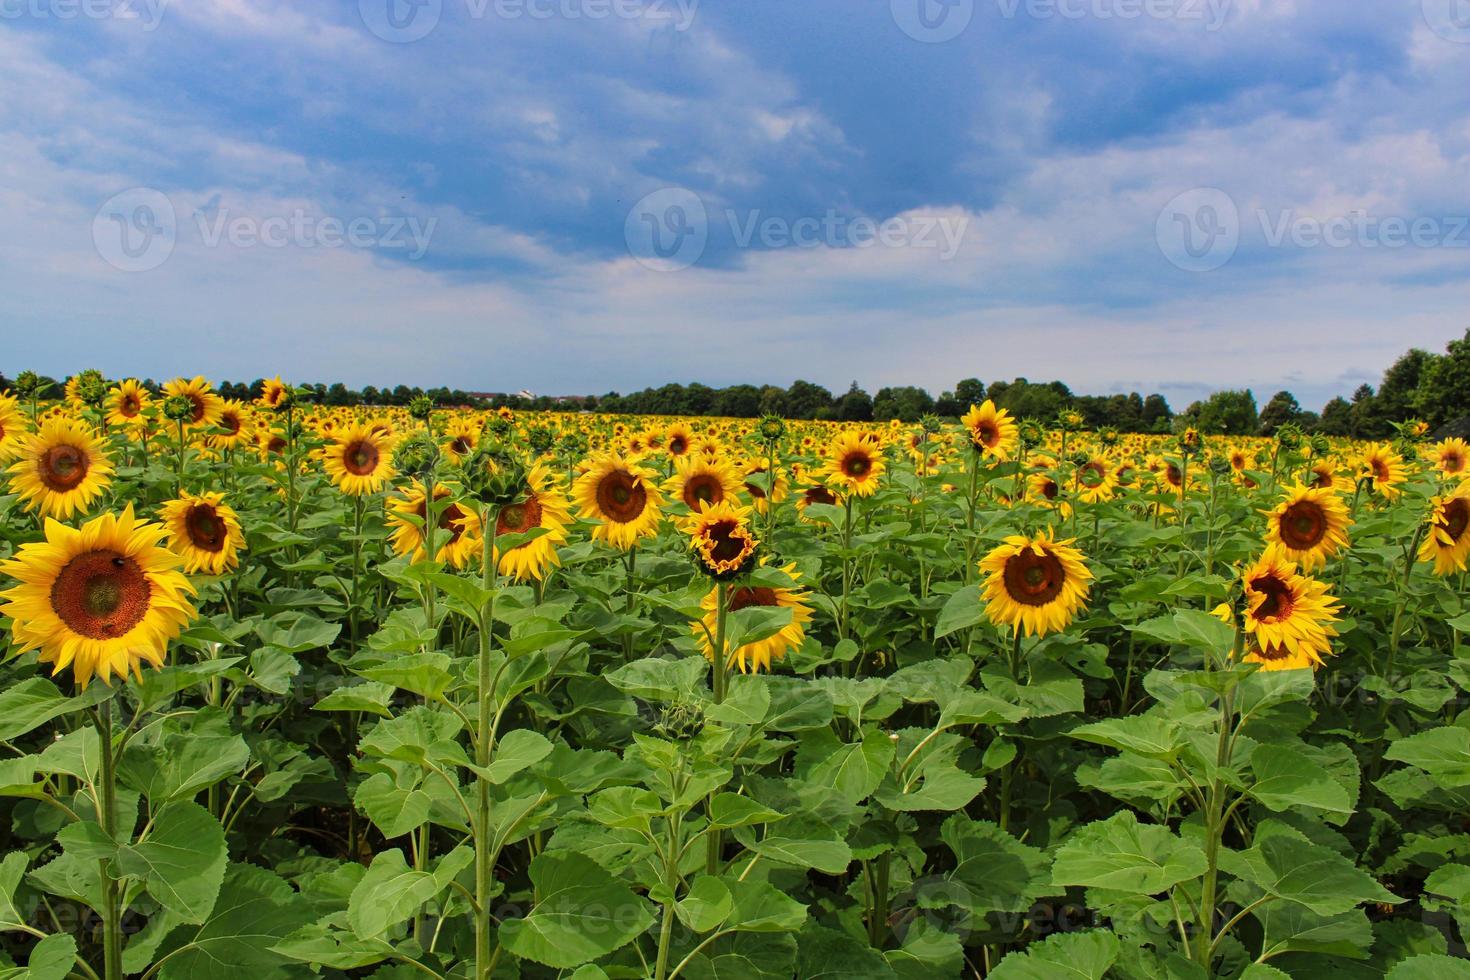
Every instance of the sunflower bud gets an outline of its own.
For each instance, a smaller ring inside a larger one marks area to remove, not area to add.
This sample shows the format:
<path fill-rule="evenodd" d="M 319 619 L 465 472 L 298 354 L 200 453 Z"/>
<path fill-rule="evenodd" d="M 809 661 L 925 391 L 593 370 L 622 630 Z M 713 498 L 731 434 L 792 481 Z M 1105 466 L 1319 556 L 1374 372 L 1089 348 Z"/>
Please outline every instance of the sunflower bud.
<path fill-rule="evenodd" d="M 44 383 L 39 375 L 33 371 L 28 369 L 22 371 L 15 380 L 14 387 L 17 394 L 27 399 L 37 398 L 44 385 Z"/>
<path fill-rule="evenodd" d="M 786 424 L 779 416 L 768 414 L 761 417 L 757 426 L 757 430 L 763 442 L 774 443 L 783 438 L 786 433 Z"/>
<path fill-rule="evenodd" d="M 1045 429 L 1038 420 L 1028 418 L 1021 421 L 1018 427 L 1019 437 L 1022 444 L 1027 447 L 1033 447 L 1040 444 L 1045 439 Z"/>
<path fill-rule="evenodd" d="M 1310 437 L 1310 446 L 1314 456 L 1319 457 L 1327 455 L 1331 449 L 1329 440 L 1326 436 L 1319 434 L 1315 434 Z"/>
<path fill-rule="evenodd" d="M 1111 447 L 1119 443 L 1120 437 L 1118 430 L 1111 426 L 1106 426 L 1099 431 L 1098 436 L 1100 441 L 1104 446 Z"/>
<path fill-rule="evenodd" d="M 653 726 L 654 731 L 672 741 L 688 741 L 697 736 L 703 729 L 705 722 L 702 708 L 696 703 L 688 703 L 680 701 L 665 705 L 659 711 L 659 717 Z"/>
<path fill-rule="evenodd" d="M 1298 426 L 1288 423 L 1281 426 L 1277 431 L 1276 436 L 1278 445 L 1283 449 L 1289 452 L 1297 450 L 1302 445 L 1303 434 Z"/>
<path fill-rule="evenodd" d="M 93 369 L 86 369 L 77 376 L 77 394 L 81 401 L 90 406 L 95 407 L 99 406 L 105 398 L 107 390 L 106 382 L 100 371 Z"/>
<path fill-rule="evenodd" d="M 1085 452 L 1078 451 L 1071 454 L 1069 460 L 1073 465 L 1079 468 L 1084 466 L 1091 461 L 1090 455 Z"/>
<path fill-rule="evenodd" d="M 486 421 L 484 428 L 484 432 L 501 441 L 505 441 L 511 435 L 513 428 L 513 417 L 509 414 L 497 414 Z"/>
<path fill-rule="evenodd" d="M 434 405 L 432 399 L 425 395 L 419 395 L 412 398 L 407 406 L 409 414 L 412 418 L 421 421 L 427 420 L 432 413 Z"/>
<path fill-rule="evenodd" d="M 437 465 L 440 454 L 439 446 L 422 434 L 416 434 L 397 446 L 394 463 L 403 473 L 422 478 Z"/>
<path fill-rule="evenodd" d="M 1198 455 L 1202 449 L 1202 438 L 1197 429 L 1191 427 L 1185 429 L 1178 439 L 1178 444 L 1181 454 L 1187 457 Z"/>
<path fill-rule="evenodd" d="M 1058 420 L 1059 427 L 1066 431 L 1075 431 L 1083 425 L 1084 418 L 1079 412 L 1069 409 L 1059 413 Z"/>
<path fill-rule="evenodd" d="M 527 476 L 525 467 L 518 459 L 496 447 L 481 445 L 465 461 L 462 468 L 462 483 L 469 494 L 484 503 L 496 506 L 505 506 L 516 502 L 524 497 L 527 489 Z"/>
<path fill-rule="evenodd" d="M 931 436 L 939 432 L 942 427 L 942 423 L 939 417 L 932 413 L 926 413 L 919 420 L 919 425 L 922 432 L 927 436 Z"/>
<path fill-rule="evenodd" d="M 1231 465 L 1229 459 L 1225 457 L 1216 455 L 1212 455 L 1209 459 L 1207 464 L 1210 472 L 1217 476 L 1222 476 L 1228 473 L 1231 469 Z"/>
<path fill-rule="evenodd" d="M 528 432 L 527 441 L 531 449 L 538 457 L 551 451 L 555 443 L 555 435 L 550 428 L 543 426 L 535 426 Z"/>
<path fill-rule="evenodd" d="M 162 411 L 164 417 L 175 423 L 189 420 L 194 414 L 194 405 L 187 397 L 180 395 L 172 395 L 163 400 Z"/>

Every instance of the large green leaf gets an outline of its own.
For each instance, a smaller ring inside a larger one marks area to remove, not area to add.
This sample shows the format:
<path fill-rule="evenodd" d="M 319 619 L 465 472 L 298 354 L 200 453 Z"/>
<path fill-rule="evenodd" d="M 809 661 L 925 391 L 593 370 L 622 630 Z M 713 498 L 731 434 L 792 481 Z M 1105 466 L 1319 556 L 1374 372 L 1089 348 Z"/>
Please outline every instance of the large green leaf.
<path fill-rule="evenodd" d="M 643 933 L 655 921 L 648 902 L 591 860 L 579 854 L 540 854 L 532 861 L 529 873 L 539 899 L 525 919 L 505 921 L 500 928 L 501 943 L 517 956 L 560 969 L 571 969 L 613 952 Z"/>
<path fill-rule="evenodd" d="M 1040 849 L 1026 845 L 993 823 L 973 820 L 962 814 L 954 814 L 942 824 L 940 837 L 955 857 L 955 867 L 944 874 L 942 886 L 931 882 L 916 886 L 916 902 L 923 907 L 959 906 L 975 916 L 983 916 L 993 912 L 1022 912 L 1053 888 L 1047 872 L 1050 861 Z"/>
<path fill-rule="evenodd" d="M 1443 787 L 1454 788 L 1470 786 L 1470 728 L 1458 727 L 1441 727 L 1394 741 L 1384 753 L 1384 759 L 1404 762 L 1426 772 Z"/>
<path fill-rule="evenodd" d="M 988 976 L 992 980 L 1102 980 L 1119 956 L 1120 942 L 1116 936 L 1105 930 L 1091 930 L 1081 932 L 1057 933 L 1038 943 L 1030 945 L 1022 952 L 1014 952 L 1004 958 Z"/>
<path fill-rule="evenodd" d="M 1319 915 L 1330 916 L 1347 912 L 1365 902 L 1396 904 L 1401 900 L 1382 887 L 1376 880 L 1334 851 L 1287 834 L 1279 834 L 1260 840 L 1248 851 L 1222 853 L 1221 866 L 1231 873 L 1252 883 L 1271 895 L 1303 905 Z"/>
<path fill-rule="evenodd" d="M 225 840 L 221 826 L 209 812 L 191 801 L 174 801 L 163 806 L 156 815 L 151 832 L 141 842 L 119 848 L 115 865 L 122 874 L 142 879 L 149 894 L 186 923 L 200 924 L 205 922 L 214 906 L 222 884 L 227 860 Z"/>
<path fill-rule="evenodd" d="M 1297 806 L 1339 813 L 1351 813 L 1352 805 L 1345 788 L 1324 769 L 1298 750 L 1289 747 L 1266 743 L 1256 747 L 1250 758 L 1255 781 L 1250 787 L 1251 796 L 1271 810 L 1280 811 Z"/>
<path fill-rule="evenodd" d="M 237 864 L 229 866 L 218 898 L 207 921 L 185 943 L 171 952 L 162 972 L 163 980 L 234 980 L 247 975 L 254 980 L 272 980 L 286 975 L 279 969 L 289 960 L 270 949 L 298 927 L 306 914 L 306 902 L 282 879 L 261 867 Z"/>
<path fill-rule="evenodd" d="M 1122 811 L 1108 819 L 1092 823 L 1075 831 L 1057 851 L 1053 868 L 1053 884 L 1063 886 L 1087 886 L 1145 895 L 1159 894 L 1179 883 L 1204 875 L 1207 865 L 1203 850 L 1195 842 L 1182 839 L 1165 827 L 1140 824 L 1131 811 Z"/>
<path fill-rule="evenodd" d="M 367 872 L 352 891 L 348 905 L 347 922 L 358 938 L 366 940 L 382 938 L 390 928 L 407 920 L 440 891 L 440 884 L 431 873 L 409 869 L 400 849 L 377 852 Z"/>

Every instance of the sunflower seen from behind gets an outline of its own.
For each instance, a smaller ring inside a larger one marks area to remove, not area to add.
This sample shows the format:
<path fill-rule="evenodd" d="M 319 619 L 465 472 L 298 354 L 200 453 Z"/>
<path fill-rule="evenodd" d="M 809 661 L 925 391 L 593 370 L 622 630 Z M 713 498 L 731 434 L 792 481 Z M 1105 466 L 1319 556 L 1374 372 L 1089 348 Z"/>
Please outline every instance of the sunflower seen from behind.
<path fill-rule="evenodd" d="M 1310 572 L 1326 563 L 1329 558 L 1348 545 L 1347 531 L 1352 522 L 1348 510 L 1337 493 L 1331 489 L 1313 488 L 1299 483 L 1286 489 L 1284 499 L 1272 510 L 1267 512 L 1267 528 L 1265 537 L 1267 544 L 1280 546 L 1288 559 L 1299 564 L 1304 572 Z"/>
<path fill-rule="evenodd" d="M 372 424 L 357 423 L 335 433 L 334 439 L 321 450 L 322 465 L 330 479 L 342 492 L 350 496 L 359 496 L 379 492 L 393 476 L 392 457 L 395 440 L 384 435 Z"/>
<path fill-rule="evenodd" d="M 982 597 L 986 603 L 986 616 L 992 623 L 1008 625 L 1028 636 L 1042 636 L 1065 629 L 1086 604 L 1092 576 L 1080 551 L 1073 546 L 1073 539 L 1055 540 L 1051 530 L 1033 536 L 1009 535 L 978 564 L 986 577 L 982 587 Z"/>
<path fill-rule="evenodd" d="M 572 495 L 581 517 L 599 522 L 592 529 L 592 537 L 624 551 L 634 548 L 640 539 L 657 535 L 663 497 L 654 482 L 656 473 L 616 453 L 595 456 L 573 486 Z"/>
<path fill-rule="evenodd" d="M 110 484 L 114 469 L 103 440 L 84 423 L 67 417 L 53 417 L 43 423 L 40 431 L 24 438 L 9 469 L 11 490 L 19 495 L 28 511 L 39 511 L 41 515 L 65 520 L 76 514 L 85 513 Z"/>
<path fill-rule="evenodd" d="M 185 560 L 184 571 L 191 574 L 201 572 L 213 575 L 220 575 L 238 566 L 239 552 L 246 548 L 238 514 L 225 502 L 223 493 L 209 492 L 196 495 L 185 491 L 176 499 L 165 502 L 161 510 L 162 521 L 168 532 L 168 547 Z"/>
<path fill-rule="evenodd" d="M 142 662 L 162 667 L 168 645 L 197 614 L 187 596 L 195 591 L 179 568 L 185 559 L 160 545 L 167 532 L 161 525 L 137 521 L 130 505 L 120 515 L 102 514 L 77 530 L 50 519 L 45 522 L 45 541 L 23 544 L 14 557 L 0 564 L 0 572 L 20 582 L 0 595 L 0 613 L 12 619 L 12 639 L 22 652 L 37 650 L 40 662 L 53 665 L 53 676 L 69 668 L 79 688 L 85 690 L 94 676 L 109 684 L 113 677 L 125 680 L 130 673 L 141 677 Z"/>
<path fill-rule="evenodd" d="M 794 564 L 789 564 L 780 571 L 789 581 L 789 586 L 752 583 L 728 587 L 726 609 L 730 613 L 753 607 L 791 609 L 791 620 L 770 636 L 726 651 L 726 664 L 728 668 L 738 667 L 742 673 L 770 671 L 774 663 L 782 660 L 804 642 L 806 624 L 812 620 L 812 610 L 808 602 L 811 593 L 799 589 L 800 574 Z M 698 648 L 707 660 L 713 662 L 715 637 L 717 630 L 719 588 L 715 587 L 702 599 L 701 608 L 705 611 L 701 620 L 691 624 Z"/>

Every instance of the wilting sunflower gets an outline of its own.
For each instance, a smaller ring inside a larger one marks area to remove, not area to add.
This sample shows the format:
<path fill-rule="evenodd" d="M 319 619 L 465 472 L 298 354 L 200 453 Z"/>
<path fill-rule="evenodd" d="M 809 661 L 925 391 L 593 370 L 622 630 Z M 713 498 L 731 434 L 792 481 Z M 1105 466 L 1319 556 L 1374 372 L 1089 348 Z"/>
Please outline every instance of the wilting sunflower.
<path fill-rule="evenodd" d="M 803 521 L 811 521 L 803 514 L 808 507 L 816 504 L 829 505 L 840 505 L 843 498 L 825 486 L 819 484 L 807 487 L 797 499 L 796 504 L 798 515 Z"/>
<path fill-rule="evenodd" d="M 693 511 L 697 511 L 702 503 L 713 504 L 735 499 L 742 487 L 739 474 L 727 459 L 691 453 L 676 458 L 674 475 L 665 482 L 663 488 L 673 499 L 680 500 Z"/>
<path fill-rule="evenodd" d="M 109 392 L 104 404 L 106 420 L 109 425 L 120 426 L 136 425 L 140 423 L 151 399 L 149 392 L 135 379 L 127 379 L 114 386 Z"/>
<path fill-rule="evenodd" d="M 1407 480 L 1407 471 L 1401 455 L 1388 443 L 1372 443 L 1365 447 L 1360 458 L 1359 469 L 1362 476 L 1372 478 L 1374 489 L 1392 501 L 1401 494 L 1400 486 Z"/>
<path fill-rule="evenodd" d="M 693 445 L 694 435 L 688 424 L 681 422 L 675 422 L 669 426 L 665 432 L 664 446 L 667 453 L 676 459 L 690 452 Z"/>
<path fill-rule="evenodd" d="M 44 422 L 39 432 L 26 436 L 10 468 L 10 488 L 26 501 L 26 510 L 38 510 L 44 516 L 66 519 L 75 513 L 84 513 L 111 482 L 113 466 L 105 450 L 105 443 L 83 423 L 67 418 L 54 418 Z"/>
<path fill-rule="evenodd" d="M 21 583 L 0 595 L 7 600 L 0 613 L 13 619 L 12 638 L 22 652 L 39 649 L 39 661 L 53 665 L 53 676 L 69 667 L 79 687 L 85 690 L 94 675 L 110 684 L 113 675 L 124 680 L 131 672 L 140 675 L 143 660 L 161 668 L 168 644 L 196 614 L 185 594 L 195 590 L 178 569 L 184 559 L 159 545 L 166 532 L 160 525 L 136 521 L 130 505 L 121 515 L 104 514 L 86 523 L 79 531 L 49 519 L 45 525 L 46 541 L 22 544 L 15 557 L 0 564 L 0 571 Z"/>
<path fill-rule="evenodd" d="M 165 397 L 183 397 L 189 402 L 192 408 L 191 414 L 185 421 L 187 425 L 207 428 L 217 425 L 225 401 L 212 390 L 210 383 L 201 375 L 191 379 L 177 378 L 164 385 L 163 392 Z"/>
<path fill-rule="evenodd" d="M 1337 493 L 1330 489 L 1314 489 L 1298 483 L 1286 489 L 1285 496 L 1275 509 L 1267 512 L 1266 543 L 1280 546 L 1288 559 L 1298 563 L 1305 573 L 1325 564 L 1332 555 L 1348 545 L 1347 529 L 1351 522 L 1348 511 Z"/>
<path fill-rule="evenodd" d="M 236 447 L 252 444 L 255 438 L 247 419 L 245 406 L 238 401 L 228 400 L 223 402 L 217 423 L 218 431 L 209 436 L 209 445 L 216 449 L 232 449 Z"/>
<path fill-rule="evenodd" d="M 727 651 L 727 667 L 738 667 L 742 673 L 770 671 L 771 665 L 802 645 L 805 637 L 805 625 L 812 619 L 812 610 L 807 603 L 810 593 L 795 588 L 800 576 L 794 563 L 781 570 L 791 579 L 792 587 L 772 586 L 738 586 L 728 589 L 727 610 L 733 612 L 754 606 L 788 608 L 792 611 L 792 620 L 772 636 Z M 714 587 L 700 603 L 705 612 L 701 621 L 690 625 L 697 638 L 697 645 L 707 660 L 713 661 L 714 653 L 713 637 L 717 630 L 718 587 Z"/>
<path fill-rule="evenodd" d="M 595 457 L 573 486 L 572 494 L 581 517 L 601 521 L 592 529 L 592 536 L 622 550 L 633 548 L 640 538 L 657 535 L 662 497 L 654 482 L 654 472 L 614 453 Z"/>
<path fill-rule="evenodd" d="M 441 447 L 444 454 L 453 465 L 459 465 L 471 454 L 478 444 L 481 433 L 481 426 L 472 419 L 466 418 L 455 418 L 450 420 L 446 428 L 446 440 Z"/>
<path fill-rule="evenodd" d="M 1092 576 L 1080 551 L 1072 546 L 1073 539 L 1057 541 L 1050 530 L 1034 537 L 1009 536 L 980 562 L 980 569 L 988 575 L 983 587 L 983 598 L 987 601 L 986 614 L 992 623 L 1010 625 L 1028 635 L 1042 636 L 1065 628 L 1085 604 Z"/>
<path fill-rule="evenodd" d="M 825 464 L 819 473 L 830 486 L 860 497 L 870 496 L 877 490 L 886 467 L 878 439 L 873 435 L 847 430 L 834 438 L 827 449 Z"/>
<path fill-rule="evenodd" d="M 438 531 L 434 534 L 435 560 L 463 570 L 481 550 L 480 532 L 482 525 L 480 518 L 473 510 L 452 502 L 444 503 L 452 494 L 448 488 L 439 483 L 434 492 Z M 389 540 L 396 555 L 410 555 L 413 563 L 426 559 L 424 528 L 426 505 L 424 484 L 416 479 L 410 486 L 389 500 L 387 524 L 394 529 Z"/>
<path fill-rule="evenodd" d="M 25 431 L 25 421 L 15 398 L 0 394 L 0 465 L 13 457 L 20 449 Z"/>
<path fill-rule="evenodd" d="M 1249 637 L 1245 661 L 1262 664 L 1265 670 L 1299 669 L 1318 666 L 1330 651 L 1330 639 L 1338 634 L 1332 624 L 1337 618 L 1337 600 L 1328 594 L 1326 584 L 1299 573 L 1298 568 L 1279 548 L 1271 547 L 1244 574 L 1244 627 Z"/>
<path fill-rule="evenodd" d="M 257 406 L 270 410 L 276 410 L 289 403 L 291 392 L 289 386 L 284 383 L 279 376 L 264 381 L 261 395 L 254 401 Z"/>
<path fill-rule="evenodd" d="M 1470 465 L 1470 446 L 1464 439 L 1451 437 L 1443 440 L 1432 447 L 1431 452 L 1436 468 L 1442 477 L 1450 478 L 1463 476 Z"/>
<path fill-rule="evenodd" d="M 496 522 L 497 541 L 501 535 L 522 534 L 537 528 L 546 529 L 546 533 L 528 542 L 502 552 L 497 543 L 495 559 L 498 572 L 520 582 L 529 579 L 544 580 L 550 569 L 560 564 L 556 547 L 567 540 L 566 526 L 572 522 L 568 502 L 554 474 L 545 464 L 537 462 L 527 476 L 527 494 L 523 500 L 501 507 Z"/>
<path fill-rule="evenodd" d="M 237 513 L 223 502 L 223 494 L 206 492 L 198 496 L 183 491 L 179 498 L 165 503 L 162 508 L 162 518 L 169 535 L 168 547 L 184 558 L 186 573 L 203 572 L 219 576 L 237 565 L 239 551 L 246 547 Z"/>
<path fill-rule="evenodd" d="M 1443 577 L 1465 569 L 1470 551 L 1470 481 L 1465 481 L 1450 494 L 1434 498 L 1429 519 L 1429 529 L 1419 549 L 1419 558 L 1424 561 L 1433 561 L 1435 574 Z"/>
<path fill-rule="evenodd" d="M 758 514 L 766 514 L 771 503 L 780 503 L 788 496 L 790 487 L 784 472 L 778 465 L 773 487 L 768 488 L 770 481 L 766 475 L 766 465 L 763 461 L 747 465 L 744 469 L 744 488 L 751 498 Z"/>
<path fill-rule="evenodd" d="M 1002 461 L 1010 460 L 1016 451 L 1019 435 L 1019 427 L 1008 411 L 996 408 L 992 400 L 987 399 L 981 406 L 972 406 L 960 420 L 969 432 L 972 444 L 976 450 Z"/>
<path fill-rule="evenodd" d="M 344 493 L 354 496 L 375 493 L 394 475 L 392 460 L 394 441 L 377 433 L 371 425 L 359 423 L 336 433 L 334 440 L 322 449 L 323 466 L 330 479 Z"/>
<path fill-rule="evenodd" d="M 719 579 L 732 577 L 746 570 L 753 561 L 758 544 L 750 527 L 749 518 L 752 508 L 735 505 L 727 501 L 716 504 L 701 504 L 699 510 L 688 518 L 684 526 L 699 565 L 710 576 Z"/>

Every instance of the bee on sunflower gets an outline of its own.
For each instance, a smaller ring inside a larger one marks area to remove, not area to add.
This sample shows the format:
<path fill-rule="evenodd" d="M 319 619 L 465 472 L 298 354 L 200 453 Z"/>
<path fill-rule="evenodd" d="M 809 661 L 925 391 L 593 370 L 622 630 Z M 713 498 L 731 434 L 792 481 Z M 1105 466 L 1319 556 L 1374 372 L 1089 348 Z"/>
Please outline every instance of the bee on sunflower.
<path fill-rule="evenodd" d="M 28 511 L 38 510 L 42 516 L 66 519 L 76 513 L 84 513 L 110 484 L 114 470 L 103 440 L 84 424 L 76 420 L 63 417 L 43 421 L 40 431 L 24 437 L 10 467 L 10 488 L 24 501 Z"/>
<path fill-rule="evenodd" d="M 992 623 L 1009 625 L 1028 636 L 1040 636 L 1065 629 L 1086 604 L 1092 575 L 1081 552 L 1073 546 L 1073 539 L 1055 540 L 1052 530 L 1033 536 L 1016 535 L 1007 537 L 980 562 L 980 570 L 987 575 L 982 588 L 982 597 L 986 602 L 986 614 Z"/>
<path fill-rule="evenodd" d="M 14 557 L 0 564 L 0 572 L 20 582 L 0 595 L 6 602 L 0 613 L 12 619 L 11 636 L 21 652 L 37 650 L 40 662 L 53 665 L 53 676 L 69 668 L 79 688 L 85 690 L 94 676 L 109 684 L 113 677 L 141 676 L 141 663 L 163 666 L 167 646 L 197 614 L 186 595 L 196 591 L 179 568 L 185 559 L 160 545 L 167 532 L 161 525 L 137 521 L 130 504 L 120 515 L 102 514 L 77 529 L 47 519 L 44 541 L 22 544 Z"/>
<path fill-rule="evenodd" d="M 599 521 L 592 531 L 593 538 L 625 551 L 634 547 L 641 538 L 657 535 L 662 497 L 654 481 L 656 473 L 613 452 L 590 460 L 586 470 L 573 485 L 572 496 L 581 517 Z"/>
<path fill-rule="evenodd" d="M 358 423 L 334 434 L 334 438 L 321 451 L 324 470 L 335 485 L 348 496 L 359 496 L 379 492 L 394 474 L 392 458 L 395 441 L 377 433 L 371 425 Z"/>
<path fill-rule="evenodd" d="M 1313 488 L 1299 483 L 1286 489 L 1284 498 L 1273 510 L 1265 512 L 1268 518 L 1266 536 L 1267 545 L 1279 545 L 1288 559 L 1299 564 L 1304 572 L 1311 572 L 1348 545 L 1347 529 L 1352 522 L 1346 506 L 1334 490 Z"/>
<path fill-rule="evenodd" d="M 191 574 L 201 572 L 219 576 L 238 565 L 239 553 L 246 546 L 237 512 L 224 502 L 223 493 L 209 492 L 196 495 L 184 491 L 179 498 L 164 503 L 161 513 L 162 521 L 168 532 L 168 548 L 185 559 L 184 571 Z"/>
<path fill-rule="evenodd" d="M 862 497 L 870 496 L 879 488 L 886 466 L 878 439 L 874 435 L 846 430 L 832 440 L 827 450 L 825 464 L 819 472 L 826 483 L 847 495 Z"/>
<path fill-rule="evenodd" d="M 1465 571 L 1470 550 L 1470 481 L 1464 481 L 1450 494 L 1433 498 L 1428 523 L 1428 532 L 1421 543 L 1418 556 L 1422 561 L 1434 563 L 1434 573 L 1441 577 Z"/>
<path fill-rule="evenodd" d="M 1008 411 L 996 408 L 992 400 L 987 399 L 981 406 L 970 406 L 969 411 L 961 418 L 961 422 L 969 432 L 971 443 L 977 452 L 987 454 L 1000 461 L 1010 460 L 1017 450 L 1019 441 L 1019 427 Z"/>

